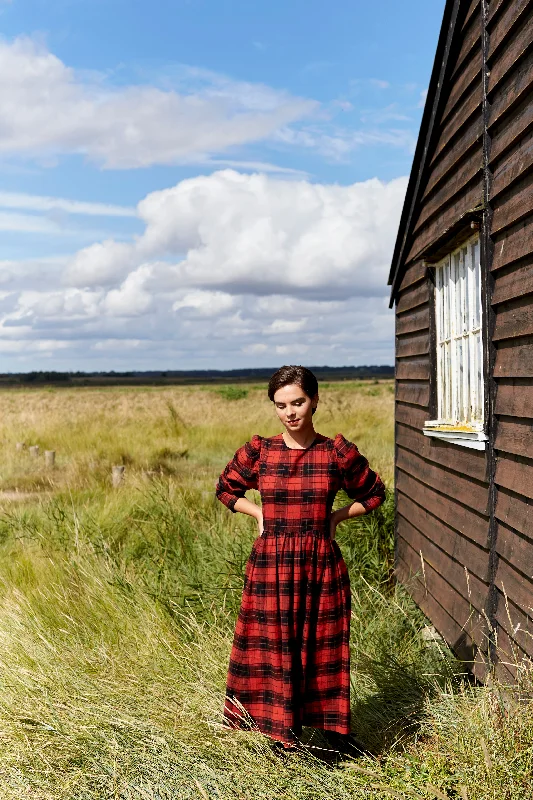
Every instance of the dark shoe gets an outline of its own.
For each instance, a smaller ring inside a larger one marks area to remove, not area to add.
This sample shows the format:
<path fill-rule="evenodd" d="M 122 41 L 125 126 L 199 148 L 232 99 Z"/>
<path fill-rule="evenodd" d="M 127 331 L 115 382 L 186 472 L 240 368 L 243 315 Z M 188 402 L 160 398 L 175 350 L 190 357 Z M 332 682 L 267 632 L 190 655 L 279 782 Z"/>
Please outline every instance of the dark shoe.
<path fill-rule="evenodd" d="M 279 740 L 272 740 L 272 749 L 275 755 L 279 757 L 282 757 L 299 752 L 301 752 L 301 746 L 296 743 L 286 743 Z"/>
<path fill-rule="evenodd" d="M 352 734 L 342 734 L 332 731 L 323 731 L 323 734 L 330 745 L 341 757 L 357 758 L 369 753 L 365 745 Z"/>

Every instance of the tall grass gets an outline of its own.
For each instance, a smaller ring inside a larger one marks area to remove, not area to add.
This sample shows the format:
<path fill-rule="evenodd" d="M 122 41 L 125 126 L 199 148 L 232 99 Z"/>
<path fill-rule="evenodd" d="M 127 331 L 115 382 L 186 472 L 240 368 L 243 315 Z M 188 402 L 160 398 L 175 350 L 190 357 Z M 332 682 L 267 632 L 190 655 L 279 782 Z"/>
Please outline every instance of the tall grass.
<path fill-rule="evenodd" d="M 335 766 L 319 758 L 327 744 L 316 731 L 305 731 L 306 747 L 296 756 L 277 758 L 266 739 L 253 731 L 228 733 L 220 725 L 227 665 L 245 563 L 256 533 L 252 519 L 230 514 L 213 499 L 213 481 L 229 456 L 250 434 L 276 432 L 260 390 L 249 386 L 247 397 L 233 398 L 212 390 L 186 389 L 41 392 L 0 395 L 4 460 L 2 479 L 4 489 L 31 489 L 36 495 L 20 502 L 4 502 L 0 520 L 0 782 L 2 798 L 92 798 L 198 798 L 283 800 L 437 797 L 516 800 L 529 797 L 533 746 L 533 705 L 528 698 L 527 675 L 520 690 L 473 686 L 462 674 L 462 667 L 442 644 L 427 643 L 421 633 L 426 622 L 405 591 L 392 581 L 393 514 L 392 495 L 377 514 L 341 525 L 338 539 L 350 571 L 354 598 L 352 625 L 352 687 L 354 731 L 373 754 Z M 391 395 L 388 384 L 330 386 L 320 407 L 320 429 L 329 435 L 339 430 L 357 442 L 389 482 L 392 471 Z M 27 457 L 14 454 L 14 442 L 24 440 L 58 450 L 58 468 L 51 474 Z M 126 465 L 126 486 L 111 490 L 108 469 L 121 457 Z M 156 477 L 145 478 L 142 471 L 156 466 Z"/>

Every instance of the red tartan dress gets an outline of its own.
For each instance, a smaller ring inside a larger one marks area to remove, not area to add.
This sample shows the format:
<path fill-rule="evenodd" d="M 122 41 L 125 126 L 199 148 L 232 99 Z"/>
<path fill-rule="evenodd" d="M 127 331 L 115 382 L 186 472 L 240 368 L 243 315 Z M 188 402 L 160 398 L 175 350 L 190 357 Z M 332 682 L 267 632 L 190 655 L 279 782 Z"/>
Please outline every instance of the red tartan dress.
<path fill-rule="evenodd" d="M 329 521 L 335 495 L 341 488 L 370 512 L 383 502 L 385 494 L 383 483 L 354 445 L 339 434 L 334 440 L 318 434 L 310 447 L 304 450 L 288 448 L 281 434 L 270 438 L 256 436 L 237 451 L 220 477 L 217 487 L 217 498 L 234 512 L 234 504 L 249 489 L 260 489 L 265 531 L 254 543 L 246 568 L 242 601 L 235 632 L 229 667 L 224 715 L 227 724 L 232 727 L 253 727 L 270 736 L 287 743 L 293 742 L 305 725 L 346 734 L 350 733 L 350 662 L 349 639 L 351 597 L 348 572 L 337 543 L 330 538 Z"/>

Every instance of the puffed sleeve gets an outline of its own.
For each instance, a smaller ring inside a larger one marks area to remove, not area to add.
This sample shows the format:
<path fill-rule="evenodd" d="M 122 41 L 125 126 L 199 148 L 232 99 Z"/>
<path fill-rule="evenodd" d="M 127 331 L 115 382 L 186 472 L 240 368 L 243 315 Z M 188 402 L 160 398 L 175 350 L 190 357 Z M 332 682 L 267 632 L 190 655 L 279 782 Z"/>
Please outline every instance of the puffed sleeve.
<path fill-rule="evenodd" d="M 238 499 L 244 497 L 246 491 L 250 489 L 256 489 L 258 485 L 259 459 L 261 448 L 261 437 L 256 435 L 237 451 L 220 476 L 216 488 L 216 497 L 234 513 L 234 506 Z"/>
<path fill-rule="evenodd" d="M 369 466 L 367 459 L 358 452 L 357 446 L 347 440 L 339 433 L 334 440 L 336 452 L 342 478 L 342 487 L 350 499 L 356 500 L 364 506 L 367 512 L 372 511 L 385 501 L 385 487 L 379 476 Z"/>

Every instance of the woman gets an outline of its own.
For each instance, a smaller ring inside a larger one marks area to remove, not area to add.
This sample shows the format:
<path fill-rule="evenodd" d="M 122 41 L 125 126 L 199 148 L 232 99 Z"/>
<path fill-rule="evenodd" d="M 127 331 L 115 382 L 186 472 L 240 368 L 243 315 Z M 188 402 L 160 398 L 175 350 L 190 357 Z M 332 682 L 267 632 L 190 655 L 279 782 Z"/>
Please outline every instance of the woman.
<path fill-rule="evenodd" d="M 367 460 L 340 433 L 333 440 L 315 432 L 312 419 L 319 400 L 317 379 L 310 370 L 299 366 L 284 366 L 271 377 L 267 393 L 285 430 L 272 438 L 254 437 L 236 452 L 220 477 L 216 490 L 218 499 L 230 509 L 256 518 L 259 532 L 246 567 L 243 596 L 230 659 L 224 717 L 230 728 L 252 726 L 289 747 L 297 742 L 303 724 L 346 736 L 350 735 L 350 658 L 349 653 L 350 589 L 347 569 L 334 535 L 339 522 L 373 511 L 384 501 L 385 489 L 379 477 L 369 468 Z M 334 497 L 340 488 L 354 501 L 332 513 Z M 247 489 L 260 489 L 262 508 L 244 497 Z"/>

